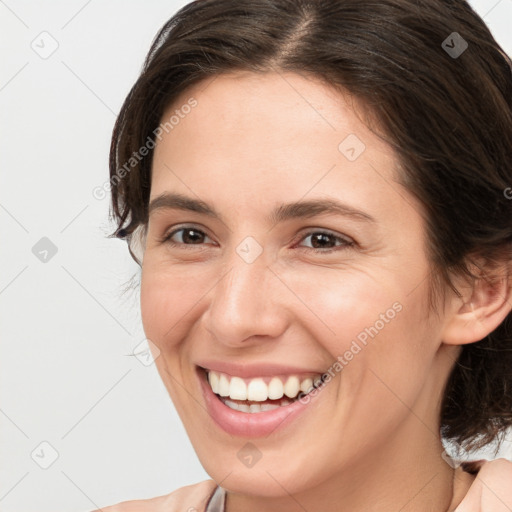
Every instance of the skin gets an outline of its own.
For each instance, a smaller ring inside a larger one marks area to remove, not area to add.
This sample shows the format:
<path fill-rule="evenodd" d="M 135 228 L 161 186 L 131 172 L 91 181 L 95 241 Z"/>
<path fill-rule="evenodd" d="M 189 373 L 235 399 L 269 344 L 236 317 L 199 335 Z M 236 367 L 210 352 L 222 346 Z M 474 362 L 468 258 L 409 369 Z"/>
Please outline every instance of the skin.
<path fill-rule="evenodd" d="M 350 98 L 316 80 L 293 73 L 231 73 L 193 86 L 167 109 L 162 120 L 194 96 L 198 105 L 157 143 L 154 154 L 150 201 L 167 191 L 179 193 L 212 205 L 222 216 L 221 221 L 200 213 L 160 208 L 150 214 L 142 271 L 141 306 L 145 334 L 158 348 L 156 365 L 201 462 L 208 474 L 228 491 L 227 512 L 322 510 L 417 512 L 454 510 L 473 479 L 454 479 L 454 470 L 444 461 L 439 433 L 439 409 L 443 388 L 462 343 L 475 342 L 501 322 L 511 307 L 488 302 L 486 295 L 465 287 L 463 299 L 448 294 L 445 308 L 431 315 L 427 305 L 430 267 L 426 254 L 425 225 L 422 206 L 397 182 L 399 163 L 393 151 L 361 121 Z M 299 419 L 262 438 L 251 439 L 225 434 L 208 415 L 194 365 L 203 358 L 252 364 L 276 361 L 322 374 L 350 348 L 354 339 L 397 302 L 402 308 L 326 386 Z M 265 217 L 282 202 L 333 198 L 373 216 L 371 224 L 334 214 L 270 223 Z M 337 147 L 351 133 L 366 145 L 361 155 L 351 162 Z M 245 262 L 235 249 L 249 235 L 264 249 L 252 263 Z M 263 455 L 251 469 L 242 464 L 236 454 L 250 440 Z M 180 231 L 173 237 L 176 247 L 160 239 L 183 225 L 196 228 L 201 244 L 185 243 Z M 313 250 L 311 229 L 332 232 L 326 246 L 338 249 L 330 253 Z"/>

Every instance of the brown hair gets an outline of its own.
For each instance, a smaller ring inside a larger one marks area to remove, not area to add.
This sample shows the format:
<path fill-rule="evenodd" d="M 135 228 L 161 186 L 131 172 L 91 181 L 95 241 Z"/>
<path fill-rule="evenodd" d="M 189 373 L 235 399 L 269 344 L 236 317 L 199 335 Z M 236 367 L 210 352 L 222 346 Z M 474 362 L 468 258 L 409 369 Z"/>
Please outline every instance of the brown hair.
<path fill-rule="evenodd" d="M 381 128 L 380 136 L 392 145 L 400 161 L 402 184 L 423 203 L 426 213 L 429 258 L 432 265 L 431 283 L 447 283 L 454 289 L 449 273 L 472 275 L 467 264 L 471 255 L 479 255 L 491 262 L 512 259 L 512 64 L 482 20 L 464 0 L 197 0 L 183 7 L 164 25 L 153 42 L 141 74 L 125 100 L 113 132 L 110 161 L 112 216 L 117 223 L 116 236 L 129 239 L 135 228 L 147 225 L 151 178 L 152 150 L 120 177 L 120 168 L 154 135 L 164 111 L 189 86 L 221 73 L 242 70 L 256 72 L 277 70 L 311 74 L 359 99 Z M 512 314 L 497 329 L 481 341 L 464 346 L 447 383 L 441 411 L 441 430 L 443 437 L 468 448 L 478 448 L 498 438 L 512 423 Z"/>

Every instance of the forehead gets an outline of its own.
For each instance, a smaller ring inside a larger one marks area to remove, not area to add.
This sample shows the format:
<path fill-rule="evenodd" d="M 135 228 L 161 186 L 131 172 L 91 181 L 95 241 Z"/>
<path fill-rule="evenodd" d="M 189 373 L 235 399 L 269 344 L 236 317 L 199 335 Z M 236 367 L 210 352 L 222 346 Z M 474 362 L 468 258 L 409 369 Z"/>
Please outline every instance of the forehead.
<path fill-rule="evenodd" d="M 257 205 L 272 207 L 285 196 L 296 200 L 305 196 L 334 196 L 348 203 L 368 204 L 375 213 L 393 202 L 399 212 L 399 203 L 406 202 L 405 209 L 414 201 L 397 182 L 398 161 L 392 149 L 364 123 L 360 106 L 354 98 L 325 84 L 319 80 L 289 72 L 256 74 L 244 72 L 219 75 L 205 80 L 184 91 L 163 113 L 162 125 L 173 117 L 172 128 L 165 132 L 157 143 L 153 162 L 151 198 L 167 190 L 190 194 L 224 203 L 235 208 L 237 199 L 242 200 L 245 195 L 258 198 Z"/>
<path fill-rule="evenodd" d="M 357 133 L 360 139 L 365 140 L 373 147 L 378 146 L 378 150 L 391 156 L 391 148 L 370 131 L 361 118 L 364 110 L 363 104 L 347 91 L 328 85 L 318 77 L 290 72 L 274 72 L 256 73 L 239 71 L 219 75 L 206 79 L 183 91 L 164 113 L 161 120 L 162 124 L 183 110 L 189 111 L 181 116 L 178 124 L 185 125 L 191 129 L 201 128 L 202 135 L 206 135 L 210 128 L 214 129 L 213 133 L 220 143 L 223 134 L 228 142 L 235 142 L 228 137 L 234 132 L 238 132 L 238 138 L 259 135 L 260 140 L 268 142 L 288 138 L 318 135 L 325 137 L 326 133 L 331 132 L 330 142 L 337 141 L 350 133 Z M 187 105 L 193 97 L 197 105 L 190 110 Z M 177 125 L 171 130 L 182 132 Z M 285 131 L 277 131 L 278 127 Z M 184 118 L 190 119 L 185 123 Z M 243 126 L 243 133 L 239 128 Z"/>

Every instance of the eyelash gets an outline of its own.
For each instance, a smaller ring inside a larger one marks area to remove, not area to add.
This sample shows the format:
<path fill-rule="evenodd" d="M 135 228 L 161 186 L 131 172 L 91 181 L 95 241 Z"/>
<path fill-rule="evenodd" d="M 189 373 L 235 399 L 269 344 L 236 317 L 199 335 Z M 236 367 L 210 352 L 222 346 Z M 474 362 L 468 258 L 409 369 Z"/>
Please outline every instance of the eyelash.
<path fill-rule="evenodd" d="M 353 247 L 356 243 L 346 238 L 342 237 L 328 231 L 321 229 L 312 229 L 302 235 L 300 241 L 314 234 L 320 234 L 330 236 L 343 243 L 338 246 L 327 248 L 302 247 L 300 248 L 317 253 L 321 253 L 325 254 Z M 174 247 L 179 246 L 186 249 L 192 249 L 202 244 L 189 244 L 171 241 L 173 236 L 181 231 L 187 230 L 192 230 L 205 236 L 209 236 L 203 231 L 193 226 L 183 226 L 174 230 L 160 238 L 159 243 L 167 243 Z"/>

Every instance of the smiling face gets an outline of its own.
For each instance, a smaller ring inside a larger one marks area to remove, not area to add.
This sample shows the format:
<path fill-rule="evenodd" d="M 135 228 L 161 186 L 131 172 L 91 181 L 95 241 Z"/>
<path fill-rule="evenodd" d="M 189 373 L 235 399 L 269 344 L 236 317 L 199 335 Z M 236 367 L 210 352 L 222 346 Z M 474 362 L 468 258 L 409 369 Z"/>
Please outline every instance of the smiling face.
<path fill-rule="evenodd" d="M 397 182 L 398 161 L 392 151 L 360 121 L 343 95 L 318 82 L 292 73 L 240 74 L 222 75 L 189 89 L 164 113 L 163 122 L 176 115 L 173 125 L 157 144 L 153 160 L 150 213 L 142 273 L 141 304 L 145 334 L 161 351 L 155 362 L 205 470 L 225 487 L 236 491 L 276 497 L 313 488 L 345 476 L 365 478 L 391 460 L 406 467 L 412 457 L 422 457 L 428 467 L 440 460 L 438 432 L 439 400 L 453 360 L 455 347 L 441 345 L 444 314 L 428 316 L 429 263 L 426 258 L 424 222 L 418 202 Z M 289 404 L 267 399 L 271 380 L 278 396 L 280 381 L 294 398 L 302 384 L 324 373 L 330 376 L 309 396 Z M 245 385 L 252 389 L 248 405 L 260 402 L 281 407 L 251 413 L 231 410 L 218 395 L 232 393 L 231 404 L 240 402 Z M 215 370 L 214 393 L 208 384 L 205 370 Z M 182 108 L 191 97 L 198 102 L 193 108 Z"/>

